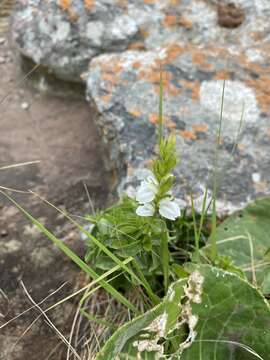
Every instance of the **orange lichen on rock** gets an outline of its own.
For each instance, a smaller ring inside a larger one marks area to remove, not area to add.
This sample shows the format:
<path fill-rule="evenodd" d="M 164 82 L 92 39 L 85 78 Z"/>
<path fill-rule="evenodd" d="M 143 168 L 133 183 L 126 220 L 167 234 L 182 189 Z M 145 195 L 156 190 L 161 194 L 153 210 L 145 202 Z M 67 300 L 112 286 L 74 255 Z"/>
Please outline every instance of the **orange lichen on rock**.
<path fill-rule="evenodd" d="M 213 64 L 210 64 L 207 60 L 207 58 L 206 49 L 205 52 L 203 52 L 201 50 L 193 49 L 192 49 L 192 62 L 196 65 L 200 67 L 201 69 L 206 70 L 208 71 L 213 69 Z"/>
<path fill-rule="evenodd" d="M 69 20 L 72 22 L 76 22 L 77 21 L 79 16 L 74 10 L 70 9 L 68 11 L 69 16 Z"/>
<path fill-rule="evenodd" d="M 151 113 L 153 114 L 149 114 L 149 121 L 153 124 L 157 124 L 158 120 L 158 116 L 157 113 Z"/>
<path fill-rule="evenodd" d="M 166 127 L 172 130 L 176 128 L 177 127 L 176 123 L 172 121 L 170 117 L 166 116 L 163 116 L 163 122 Z M 156 125 L 158 122 L 158 114 L 156 113 L 151 113 L 149 116 L 149 120 L 152 124 Z"/>
<path fill-rule="evenodd" d="M 138 79 L 143 80 L 150 82 L 154 84 L 158 84 L 159 86 L 160 80 L 160 73 L 162 69 L 161 65 L 159 61 L 157 61 L 151 68 L 147 69 L 142 68 L 142 69 L 138 74 Z M 172 76 L 171 72 L 164 71 L 162 72 L 164 84 L 164 88 L 166 88 L 167 84 L 171 79 L 172 81 Z"/>
<path fill-rule="evenodd" d="M 193 25 L 192 21 L 183 15 L 181 16 L 180 16 L 178 20 L 179 24 L 189 30 L 191 30 L 193 26 Z"/>
<path fill-rule="evenodd" d="M 198 132 L 203 133 L 207 132 L 208 128 L 208 125 L 206 124 L 195 124 L 197 125 L 193 125 L 192 128 L 195 132 L 195 133 Z"/>
<path fill-rule="evenodd" d="M 95 4 L 94 5 L 95 1 L 93 0 L 84 0 L 84 5 L 87 10 L 92 10 Z"/>
<path fill-rule="evenodd" d="M 166 63 L 170 63 L 174 61 L 178 56 L 184 52 L 184 48 L 179 45 L 175 43 L 168 46 L 166 50 L 166 56 L 164 60 L 165 61 L 161 61 L 166 64 Z"/>
<path fill-rule="evenodd" d="M 172 119 L 168 117 L 166 118 L 165 118 L 164 122 L 165 126 L 171 130 L 173 130 L 177 128 L 177 124 L 171 120 Z"/>
<path fill-rule="evenodd" d="M 252 32 L 250 33 L 250 37 L 255 41 L 261 41 L 263 38 L 263 32 L 259 32 L 259 31 L 257 32 Z"/>
<path fill-rule="evenodd" d="M 150 5 L 155 4 L 156 0 L 144 0 L 144 3 Z"/>
<path fill-rule="evenodd" d="M 142 42 L 138 41 L 136 42 L 132 42 L 130 45 L 129 43 L 128 50 L 146 50 L 145 44 Z"/>
<path fill-rule="evenodd" d="M 255 90 L 256 98 L 260 107 L 261 111 L 267 113 L 270 111 L 270 76 L 264 75 L 265 76 L 261 76 L 257 79 L 252 79 L 246 80 L 246 84 Z"/>
<path fill-rule="evenodd" d="M 181 93 L 181 88 L 180 88 L 169 82 L 168 82 L 164 88 L 165 91 L 168 95 L 175 96 Z"/>
<path fill-rule="evenodd" d="M 136 108 L 134 109 L 129 110 L 129 112 L 132 116 L 136 117 L 140 117 L 142 114 L 140 110 Z"/>
<path fill-rule="evenodd" d="M 71 0 L 59 0 L 59 5 L 64 11 L 68 11 L 70 8 L 71 4 Z"/>
<path fill-rule="evenodd" d="M 164 19 L 163 20 L 163 25 L 166 27 L 171 27 L 177 25 L 178 21 L 178 17 L 175 15 L 165 15 Z"/>
<path fill-rule="evenodd" d="M 246 147 L 247 146 L 241 143 L 239 143 L 237 144 L 237 148 L 240 152 L 241 151 L 245 150 Z"/>
<path fill-rule="evenodd" d="M 117 5 L 125 9 L 125 7 L 126 9 L 128 5 L 128 1 L 126 0 L 117 0 Z"/>
<path fill-rule="evenodd" d="M 226 80 L 230 79 L 230 72 L 227 70 L 223 69 L 223 70 L 218 71 L 215 75 L 214 79 L 217 80 Z"/>
<path fill-rule="evenodd" d="M 187 130 L 183 130 L 179 131 L 179 133 L 184 139 L 189 140 L 196 140 L 197 138 L 195 133 L 191 131 Z"/>
<path fill-rule="evenodd" d="M 123 67 L 122 62 L 118 59 L 113 57 L 105 64 L 99 62 L 99 59 L 96 59 L 98 65 L 101 67 L 102 71 L 103 72 L 112 73 L 116 75 L 117 74 L 119 75 L 123 69 Z M 95 58 L 93 61 L 93 65 L 96 65 Z"/>
<path fill-rule="evenodd" d="M 110 92 L 109 94 L 103 95 L 101 98 L 104 103 L 107 104 L 110 102 L 112 95 Z"/>
<path fill-rule="evenodd" d="M 132 65 L 133 68 L 138 69 L 138 68 L 142 67 L 142 65 L 140 61 L 135 61 Z"/>
<path fill-rule="evenodd" d="M 116 73 L 110 72 L 102 72 L 101 77 L 102 80 L 108 82 L 109 82 L 115 85 L 118 81 L 118 77 Z"/>
<path fill-rule="evenodd" d="M 139 29 L 140 36 L 144 38 L 148 37 L 149 35 L 149 31 L 148 31 L 143 27 L 141 26 Z"/>
<path fill-rule="evenodd" d="M 60 6 L 62 10 L 66 11 L 68 15 L 69 21 L 73 23 L 77 21 L 78 17 L 78 14 L 73 10 L 71 5 L 72 1 L 73 0 L 59 0 L 59 6 Z"/>
<path fill-rule="evenodd" d="M 192 98 L 194 101 L 198 101 L 200 97 L 200 83 L 197 81 L 193 81 L 181 80 L 180 83 L 182 86 L 186 88 L 191 90 L 192 94 Z"/>

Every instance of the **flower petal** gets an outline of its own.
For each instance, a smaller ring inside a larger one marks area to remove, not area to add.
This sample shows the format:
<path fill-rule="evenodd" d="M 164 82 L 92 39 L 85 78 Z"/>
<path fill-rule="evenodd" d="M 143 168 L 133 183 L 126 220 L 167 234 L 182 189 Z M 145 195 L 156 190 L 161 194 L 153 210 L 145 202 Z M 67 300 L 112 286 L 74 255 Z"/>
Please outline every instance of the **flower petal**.
<path fill-rule="evenodd" d="M 153 173 L 150 171 L 150 173 L 147 178 L 146 181 L 149 183 L 151 183 L 157 186 L 158 186 L 159 182 L 158 184 L 158 181 Z"/>
<path fill-rule="evenodd" d="M 153 216 L 155 210 L 153 205 L 148 203 L 148 204 L 143 205 L 139 206 L 136 210 L 136 214 L 140 216 L 146 217 L 147 216 Z"/>
<path fill-rule="evenodd" d="M 136 199 L 140 204 L 144 204 L 149 203 L 154 200 L 156 194 L 158 190 L 157 186 L 151 183 L 146 182 L 144 181 L 140 186 L 136 194 Z"/>
<path fill-rule="evenodd" d="M 176 218 L 180 217 L 181 211 L 180 213 L 180 209 L 178 205 L 175 201 L 171 200 L 164 198 L 166 199 L 162 199 L 159 203 L 159 211 L 160 215 L 166 218 L 171 220 L 175 220 Z"/>

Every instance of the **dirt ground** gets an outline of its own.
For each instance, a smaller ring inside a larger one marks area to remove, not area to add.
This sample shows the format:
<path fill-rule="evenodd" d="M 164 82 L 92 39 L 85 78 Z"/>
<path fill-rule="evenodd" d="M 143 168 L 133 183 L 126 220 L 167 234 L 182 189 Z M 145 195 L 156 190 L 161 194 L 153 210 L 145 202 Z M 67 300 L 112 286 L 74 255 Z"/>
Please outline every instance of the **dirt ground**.
<path fill-rule="evenodd" d="M 38 160 L 36 164 L 15 168 L 0 170 L 0 185 L 21 190 L 31 189 L 73 214 L 83 215 L 91 210 L 83 184 L 85 181 L 96 208 L 104 206 L 108 191 L 101 155 L 100 140 L 92 120 L 90 110 L 85 100 L 66 96 L 62 97 L 49 96 L 34 89 L 27 83 L 16 84 L 22 76 L 16 58 L 10 49 L 6 38 L 0 38 L 0 166 Z M 40 312 L 34 309 L 2 329 L 1 325 L 31 305 L 22 287 L 22 281 L 36 302 L 40 301 L 63 284 L 68 283 L 59 291 L 42 304 L 43 309 L 63 298 L 79 285 L 81 277 L 76 267 L 28 222 L 19 211 L 0 194 L 0 360 L 30 360 L 65 359 L 66 346 L 58 346 L 61 342 L 43 319 L 38 320 L 25 335 L 23 333 Z M 60 215 L 32 195 L 9 193 L 56 234 L 81 255 L 83 255 L 84 245 L 77 230 Z M 75 301 L 69 301 L 47 315 L 64 335 L 68 338 Z"/>

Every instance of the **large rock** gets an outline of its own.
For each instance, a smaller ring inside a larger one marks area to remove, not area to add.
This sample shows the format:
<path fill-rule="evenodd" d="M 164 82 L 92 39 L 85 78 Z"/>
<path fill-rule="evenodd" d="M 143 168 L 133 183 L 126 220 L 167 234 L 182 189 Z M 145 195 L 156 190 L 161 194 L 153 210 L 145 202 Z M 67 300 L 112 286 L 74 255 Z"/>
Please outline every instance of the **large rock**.
<path fill-rule="evenodd" d="M 145 172 L 149 158 L 153 153 L 155 141 L 155 124 L 157 120 L 160 66 L 162 65 L 165 79 L 165 118 L 167 126 L 177 134 L 177 148 L 181 161 L 177 169 L 176 195 L 187 202 L 191 190 L 199 199 L 206 185 L 212 185 L 215 158 L 215 145 L 219 121 L 223 79 L 227 79 L 222 128 L 222 140 L 219 152 L 220 185 L 219 206 L 222 211 L 231 211 L 242 206 L 252 198 L 269 193 L 270 187 L 269 157 L 270 131 L 269 121 L 270 113 L 269 26 L 270 2 L 261 0 L 238 0 L 232 1 L 204 0 L 138 0 L 134 1 L 116 0 L 72 0 L 47 1 L 31 0 L 21 0 L 13 17 L 13 38 L 23 54 L 48 67 L 60 78 L 78 81 L 84 79 L 87 85 L 87 96 L 109 153 L 108 167 L 117 169 L 121 180 L 119 191 L 127 189 L 131 192 Z M 243 106 L 244 110 L 244 125 L 239 137 L 238 145 L 234 146 L 239 127 Z M 233 162 L 230 154 L 235 147 Z M 88 60 L 92 61 L 86 72 Z"/>
<path fill-rule="evenodd" d="M 226 4 L 226 1 L 210 0 L 206 1 L 174 0 L 50 0 L 18 0 L 12 20 L 12 34 L 16 44 L 22 53 L 36 62 L 46 66 L 60 78 L 76 81 L 80 81 L 80 75 L 85 70 L 90 59 L 102 53 L 115 52 L 120 52 L 126 49 L 154 49 L 170 42 L 183 41 L 196 44 L 212 42 L 225 43 L 229 41 L 237 47 L 242 46 L 246 47 L 254 43 L 254 37 L 259 36 L 268 28 L 268 21 L 270 13 L 270 6 L 267 1 L 239 0 L 235 1 L 243 8 L 227 8 L 217 4 Z M 238 27 L 233 32 L 227 31 L 223 26 L 231 28 Z"/>
<path fill-rule="evenodd" d="M 225 89 L 225 97 L 222 127 L 222 140 L 219 152 L 219 169 L 223 172 L 219 179 L 221 207 L 225 212 L 241 206 L 251 198 L 269 192 L 270 168 L 269 148 L 270 142 L 269 114 L 270 108 L 269 90 L 265 85 L 270 79 L 267 68 L 270 59 L 264 56 L 261 62 L 254 63 L 243 53 L 231 52 L 223 47 L 209 46 L 201 48 L 196 46 L 173 44 L 165 48 L 152 52 L 143 52 L 130 51 L 123 54 L 103 55 L 93 60 L 91 64 L 87 84 L 89 99 L 96 107 L 97 121 L 103 132 L 103 137 L 110 147 L 110 164 L 124 170 L 123 165 L 128 167 L 128 177 L 124 181 L 124 186 L 136 184 L 135 178 L 143 176 L 144 170 L 153 151 L 155 140 L 155 124 L 157 120 L 160 62 L 163 64 L 165 83 L 165 99 L 164 103 L 165 123 L 177 136 L 177 151 L 181 161 L 177 169 L 176 194 L 187 201 L 190 191 L 199 195 L 207 183 L 211 188 L 215 158 L 215 144 L 218 131 L 222 96 L 223 78 L 228 79 Z M 233 160 L 230 155 L 234 148 L 235 139 L 239 129 L 244 103 L 244 123 Z"/>

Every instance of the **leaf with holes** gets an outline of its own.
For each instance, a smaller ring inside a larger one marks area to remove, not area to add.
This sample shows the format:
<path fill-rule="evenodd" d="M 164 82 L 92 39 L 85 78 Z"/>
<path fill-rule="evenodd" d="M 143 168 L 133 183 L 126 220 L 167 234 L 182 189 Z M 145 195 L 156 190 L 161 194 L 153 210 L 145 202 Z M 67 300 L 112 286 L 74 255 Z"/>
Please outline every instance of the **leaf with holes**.
<path fill-rule="evenodd" d="M 248 279 L 262 286 L 264 294 L 270 293 L 270 257 L 265 256 L 270 245 L 269 237 L 270 231 L 270 197 L 260 199 L 249 205 L 243 210 L 229 216 L 217 229 L 217 243 L 219 256 L 229 256 L 235 264 L 243 269 Z M 211 246 L 206 246 L 207 250 Z"/>
<path fill-rule="evenodd" d="M 260 292 L 253 287 L 249 282 L 236 275 L 208 265 L 201 265 L 198 269 L 201 275 L 204 279 L 201 303 L 192 303 L 191 307 L 193 316 L 198 316 L 198 322 L 195 328 L 196 334 L 193 343 L 182 353 L 181 360 L 244 360 L 269 359 L 270 349 L 270 309 L 269 305 Z"/>
<path fill-rule="evenodd" d="M 181 311 L 181 299 L 184 294 L 184 290 L 183 286 L 186 282 L 186 280 L 181 280 L 173 284 L 172 284 L 168 291 L 168 293 L 163 302 L 148 312 L 136 318 L 132 321 L 124 325 L 110 338 L 97 356 L 96 360 L 139 359 L 150 360 L 160 359 L 166 348 L 166 351 L 172 351 L 174 344 L 172 343 L 170 348 L 165 342 L 165 338 L 169 335 L 172 329 L 176 328 Z M 179 335 L 181 338 L 181 334 L 179 331 Z M 184 332 L 182 332 L 182 336 L 184 336 Z"/>
<path fill-rule="evenodd" d="M 174 360 L 180 359 L 185 360 L 244 360 L 267 359 L 270 352 L 270 310 L 269 305 L 261 294 L 250 283 L 236 275 L 208 265 L 195 266 L 190 276 L 171 285 L 168 294 L 162 303 L 147 313 L 122 326 L 108 341 L 97 356 L 95 360 L 119 360 L 126 359 L 157 360 L 161 359 Z"/>

